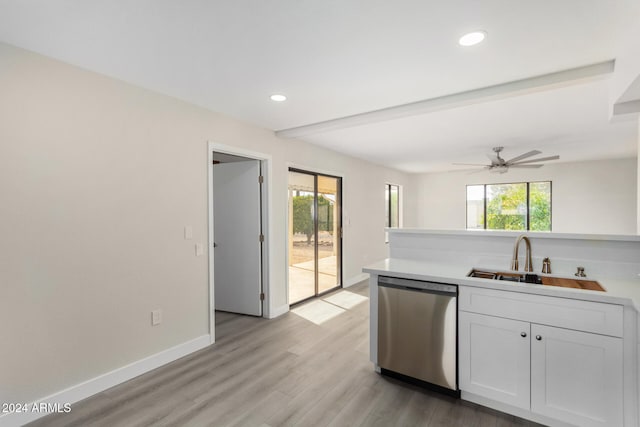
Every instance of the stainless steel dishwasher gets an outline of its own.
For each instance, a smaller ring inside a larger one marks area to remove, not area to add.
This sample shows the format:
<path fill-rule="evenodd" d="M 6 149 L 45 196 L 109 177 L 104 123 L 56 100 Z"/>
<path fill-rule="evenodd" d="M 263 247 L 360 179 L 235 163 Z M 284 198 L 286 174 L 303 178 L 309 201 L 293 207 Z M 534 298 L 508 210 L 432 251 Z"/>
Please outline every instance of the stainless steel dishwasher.
<path fill-rule="evenodd" d="M 457 301 L 458 287 L 454 285 L 381 276 L 378 279 L 378 364 L 384 374 L 396 376 L 406 380 L 415 380 L 450 394 L 459 395 L 457 384 Z"/>

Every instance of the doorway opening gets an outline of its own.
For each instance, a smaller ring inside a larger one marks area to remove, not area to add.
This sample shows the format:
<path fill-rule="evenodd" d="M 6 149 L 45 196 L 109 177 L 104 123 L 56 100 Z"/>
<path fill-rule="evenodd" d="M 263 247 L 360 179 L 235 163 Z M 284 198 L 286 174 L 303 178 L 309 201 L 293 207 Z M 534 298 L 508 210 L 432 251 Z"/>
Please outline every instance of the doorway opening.
<path fill-rule="evenodd" d="M 324 294 L 342 286 L 342 239 L 341 202 L 342 179 L 338 177 L 290 168 L 288 190 L 289 215 L 288 232 L 289 277 L 288 284 L 288 300 L 290 305 Z"/>
<path fill-rule="evenodd" d="M 257 154 L 234 151 L 218 145 L 209 143 L 209 248 L 209 288 L 210 328 L 211 340 L 215 343 L 215 332 L 217 320 L 224 322 L 226 312 L 261 317 L 269 315 L 268 295 L 268 245 L 266 229 L 268 228 L 266 183 L 269 164 L 268 159 L 260 158 Z"/>

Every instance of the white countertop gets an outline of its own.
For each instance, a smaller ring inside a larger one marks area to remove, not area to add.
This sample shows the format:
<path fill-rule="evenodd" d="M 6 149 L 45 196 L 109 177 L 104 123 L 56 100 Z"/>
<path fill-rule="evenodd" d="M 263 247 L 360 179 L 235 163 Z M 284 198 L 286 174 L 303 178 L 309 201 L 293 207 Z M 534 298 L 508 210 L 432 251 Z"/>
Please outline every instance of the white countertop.
<path fill-rule="evenodd" d="M 409 228 L 386 228 L 386 232 L 401 234 L 423 234 L 453 236 L 504 237 L 516 238 L 518 235 L 525 234 L 530 238 L 543 239 L 564 239 L 606 241 L 619 241 L 640 242 L 640 235 L 623 235 L 601 234 L 567 233 L 562 233 L 539 231 L 525 231 L 493 230 L 440 230 Z"/>
<path fill-rule="evenodd" d="M 586 280 L 594 280 L 599 282 L 606 292 L 522 283 L 518 283 L 478 278 L 467 277 L 468 273 L 474 268 L 498 271 L 509 271 L 499 267 L 483 265 L 458 265 L 454 263 L 449 263 L 422 261 L 394 258 L 389 258 L 367 266 L 363 268 L 364 272 L 377 275 L 387 275 L 411 279 L 455 284 L 459 285 L 490 288 L 495 289 L 567 298 L 626 305 L 634 307 L 640 313 L 640 277 L 633 279 L 624 279 L 589 276 Z M 556 275 L 550 275 L 556 277 L 565 277 Z"/>

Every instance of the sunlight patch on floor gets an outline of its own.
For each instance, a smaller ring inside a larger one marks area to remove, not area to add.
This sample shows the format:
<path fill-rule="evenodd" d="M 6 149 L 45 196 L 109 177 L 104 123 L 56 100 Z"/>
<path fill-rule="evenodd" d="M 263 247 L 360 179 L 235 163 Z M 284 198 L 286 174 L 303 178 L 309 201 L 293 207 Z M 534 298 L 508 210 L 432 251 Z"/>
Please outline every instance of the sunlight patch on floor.
<path fill-rule="evenodd" d="M 295 314 L 315 324 L 319 325 L 347 311 L 335 305 L 334 305 L 321 300 L 316 300 L 303 305 L 292 310 L 291 311 Z"/>
<path fill-rule="evenodd" d="M 361 303 L 368 301 L 367 297 L 351 292 L 344 290 L 331 295 L 323 300 L 339 307 L 346 309 L 350 309 Z"/>

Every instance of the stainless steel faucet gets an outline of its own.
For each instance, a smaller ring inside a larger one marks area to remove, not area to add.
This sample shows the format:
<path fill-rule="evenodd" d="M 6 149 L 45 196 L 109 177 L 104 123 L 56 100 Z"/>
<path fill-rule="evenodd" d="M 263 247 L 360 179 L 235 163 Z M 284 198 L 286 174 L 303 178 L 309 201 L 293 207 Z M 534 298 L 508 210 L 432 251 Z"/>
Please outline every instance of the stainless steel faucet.
<path fill-rule="evenodd" d="M 511 263 L 511 270 L 517 271 L 519 267 L 518 258 L 518 252 L 520 241 L 524 239 L 526 247 L 525 262 L 524 271 L 528 272 L 532 272 L 533 270 L 531 252 L 531 247 L 529 238 L 522 234 L 516 240 L 514 248 L 513 257 Z"/>

